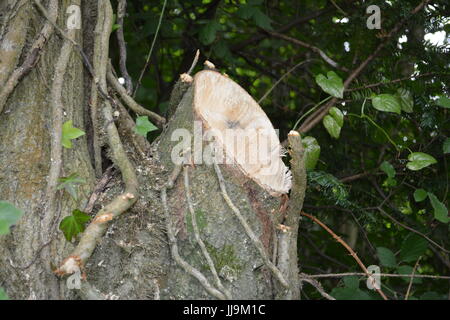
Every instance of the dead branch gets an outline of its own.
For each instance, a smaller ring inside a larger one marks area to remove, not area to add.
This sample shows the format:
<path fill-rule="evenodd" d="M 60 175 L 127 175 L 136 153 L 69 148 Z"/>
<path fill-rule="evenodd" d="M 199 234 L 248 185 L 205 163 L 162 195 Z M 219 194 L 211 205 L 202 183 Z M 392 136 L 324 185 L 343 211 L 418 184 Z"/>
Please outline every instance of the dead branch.
<path fill-rule="evenodd" d="M 149 117 L 160 129 L 167 122 L 165 118 L 147 109 L 140 105 L 130 96 L 128 94 L 126 90 L 118 81 L 112 72 L 112 66 L 109 64 L 107 72 L 107 79 L 109 83 L 118 93 L 127 106 L 136 113 L 140 115 L 145 115 Z"/>
<path fill-rule="evenodd" d="M 390 32 L 386 35 L 385 40 L 381 42 L 373 52 L 356 68 L 352 71 L 348 77 L 344 82 L 344 89 L 347 89 L 348 87 L 356 77 L 358 77 L 368 64 L 378 56 L 387 44 L 392 38 L 400 29 L 407 21 L 412 16 L 421 10 L 431 0 L 423 0 L 419 5 L 412 10 L 409 17 L 406 17 L 396 24 Z M 322 119 L 334 105 L 338 100 L 338 98 L 333 97 L 329 102 L 317 110 L 307 118 L 303 124 L 299 127 L 299 132 L 303 133 L 307 132 L 320 122 Z"/>
<path fill-rule="evenodd" d="M 230 198 L 227 192 L 224 178 L 215 158 L 213 155 L 213 164 L 218 180 L 223 198 L 243 227 L 248 236 L 258 251 L 265 264 L 274 275 L 284 288 L 288 289 L 290 287 L 288 283 L 281 272 L 270 260 L 265 250 L 263 245 L 259 239 L 255 234 L 242 215 L 239 210 L 234 204 Z"/>
<path fill-rule="evenodd" d="M 44 46 L 53 33 L 54 31 L 52 22 L 55 24 L 58 13 L 58 0 L 50 0 L 48 7 L 48 19 L 51 19 L 45 23 L 38 36 L 32 45 L 23 62 L 20 67 L 16 68 L 4 84 L 3 88 L 0 91 L 0 114 L 1 114 L 8 98 L 15 88 L 21 79 L 29 73 L 38 61 Z"/>
<path fill-rule="evenodd" d="M 200 236 L 200 232 L 197 223 L 197 219 L 190 194 L 189 180 L 189 176 L 188 167 L 184 165 L 183 174 L 184 172 L 184 177 L 185 193 L 191 218 L 195 239 L 201 250 L 201 251 L 207 262 L 210 270 L 216 283 L 216 285 L 223 293 L 228 299 L 232 299 L 231 294 L 228 289 L 224 287 L 219 277 L 213 261 L 207 250 L 206 246 Z"/>
<path fill-rule="evenodd" d="M 121 172 L 125 185 L 124 193 L 118 196 L 97 213 L 94 219 L 86 229 L 81 238 L 79 243 L 70 256 L 65 259 L 56 273 L 60 275 L 71 274 L 80 270 L 91 255 L 109 225 L 110 221 L 130 208 L 136 201 L 138 197 L 138 180 L 134 169 L 125 152 L 113 119 L 112 110 L 109 100 L 105 100 L 103 110 L 106 132 L 108 140 L 108 144 L 111 150 L 113 162 L 117 165 Z M 109 0 L 104 0 L 99 2 L 99 10 L 104 12 L 105 21 L 102 33 L 110 34 L 112 23 L 112 8 Z M 106 68 L 108 53 L 108 41 L 104 41 L 102 50 L 106 52 L 104 60 L 100 62 L 104 66 L 100 69 L 103 73 L 99 75 L 98 82 L 102 90 L 106 92 L 107 88 L 106 81 Z"/>
<path fill-rule="evenodd" d="M 343 240 L 333 232 L 333 231 L 317 218 L 313 216 L 302 211 L 300 214 L 307 217 L 320 226 L 325 230 L 338 242 L 346 249 L 355 260 L 361 268 L 370 279 L 373 279 L 371 274 L 359 258 L 354 250 Z M 377 291 L 384 300 L 388 300 L 388 299 L 381 289 L 376 288 L 375 284 L 374 286 Z"/>
<path fill-rule="evenodd" d="M 119 49 L 119 63 L 121 74 L 125 81 L 125 85 L 127 94 L 131 94 L 133 91 L 133 86 L 131 78 L 129 74 L 126 66 L 127 54 L 123 31 L 124 19 L 125 13 L 126 15 L 127 0 L 119 0 L 117 8 L 117 19 L 116 23 L 119 27 L 116 31 L 116 35 L 118 43 Z"/>

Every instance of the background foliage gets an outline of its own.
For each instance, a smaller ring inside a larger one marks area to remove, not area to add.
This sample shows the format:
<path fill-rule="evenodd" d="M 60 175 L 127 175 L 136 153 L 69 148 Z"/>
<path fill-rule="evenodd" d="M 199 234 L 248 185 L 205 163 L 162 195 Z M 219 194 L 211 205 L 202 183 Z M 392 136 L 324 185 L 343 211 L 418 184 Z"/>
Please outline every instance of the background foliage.
<path fill-rule="evenodd" d="M 305 211 L 317 216 L 351 245 L 366 265 L 379 264 L 383 273 L 410 274 L 418 260 L 416 274 L 448 275 L 450 270 L 449 251 L 450 247 L 448 218 L 449 186 L 448 154 L 450 149 L 449 134 L 449 58 L 449 5 L 447 1 L 433 1 L 411 18 L 411 12 L 420 1 L 372 1 L 212 0 L 170 1 L 166 6 L 151 58 L 136 97 L 140 103 L 161 114 L 165 113 L 171 89 L 179 74 L 188 70 L 197 49 L 201 51 L 201 61 L 207 58 L 236 81 L 258 100 L 284 75 L 282 80 L 260 104 L 280 133 L 281 141 L 305 113 L 330 95 L 341 98 L 326 118 L 305 135 L 310 157 Z M 303 220 L 300 230 L 299 247 L 301 271 L 310 274 L 361 271 L 351 256 L 324 231 L 309 221 Z M 128 52 L 127 66 L 133 81 L 138 78 L 155 35 L 164 1 L 145 1 L 133 0 L 128 2 L 124 31 Z M 379 299 L 377 294 L 369 291 L 358 277 L 320 279 L 324 288 L 337 298 Z M 408 299 L 449 299 L 449 280 L 414 279 Z M 410 280 L 406 278 L 383 278 L 383 289 L 390 298 L 404 299 Z M 349 76 L 349 71 L 359 66 L 384 40 L 387 44 L 350 86 L 349 90 L 343 91 L 342 80 Z M 341 67 L 335 69 L 314 51 L 269 34 L 273 31 L 318 47 Z M 366 9 L 371 3 L 381 7 L 382 30 L 368 30 Z M 423 35 L 443 31 L 447 41 L 438 45 L 430 43 Z M 403 18 L 405 23 L 390 41 L 384 36 Z M 311 299 L 321 298 L 317 292 L 305 285 L 303 297 Z M 118 51 L 116 42 L 111 42 L 115 66 L 118 71 Z M 148 135 L 154 139 L 158 131 Z"/>

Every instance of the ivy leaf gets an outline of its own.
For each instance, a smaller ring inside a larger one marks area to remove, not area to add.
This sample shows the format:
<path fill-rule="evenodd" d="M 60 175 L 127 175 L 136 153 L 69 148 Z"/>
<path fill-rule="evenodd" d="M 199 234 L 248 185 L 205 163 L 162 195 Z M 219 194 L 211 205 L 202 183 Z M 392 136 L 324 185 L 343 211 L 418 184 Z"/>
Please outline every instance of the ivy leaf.
<path fill-rule="evenodd" d="M 387 174 L 388 177 L 392 179 L 393 178 L 395 177 L 396 172 L 393 166 L 389 162 L 385 161 L 380 165 L 380 169 Z"/>
<path fill-rule="evenodd" d="M 406 262 L 411 262 L 416 261 L 419 257 L 423 255 L 427 249 L 429 243 L 425 239 L 415 234 L 409 234 L 405 239 L 402 244 L 400 252 L 400 260 Z"/>
<path fill-rule="evenodd" d="M 343 98 L 344 87 L 342 79 L 334 72 L 333 71 L 329 71 L 326 78 L 323 74 L 321 74 L 317 75 L 315 79 L 317 84 L 321 87 L 324 91 L 332 96 L 339 98 Z"/>
<path fill-rule="evenodd" d="M 113 32 L 120 28 L 120 24 L 114 24 L 113 23 L 111 32 Z"/>
<path fill-rule="evenodd" d="M 199 32 L 199 39 L 204 45 L 208 45 L 212 43 L 215 40 L 217 31 L 220 29 L 220 25 L 217 21 L 213 20 L 210 20 L 207 24 L 202 27 Z"/>
<path fill-rule="evenodd" d="M 158 128 L 153 124 L 149 121 L 148 116 L 138 116 L 136 120 L 136 125 L 135 129 L 136 133 L 145 137 L 146 137 L 147 133 L 153 131 L 158 130 Z"/>
<path fill-rule="evenodd" d="M 374 96 L 372 99 L 372 104 L 374 108 L 380 111 L 387 112 L 391 112 L 399 114 L 401 113 L 401 108 L 399 100 L 394 96 L 390 94 L 381 94 Z"/>
<path fill-rule="evenodd" d="M 7 300 L 9 299 L 6 293 L 3 288 L 0 287 L 0 301 L 3 300 Z"/>
<path fill-rule="evenodd" d="M 310 136 L 309 136 L 302 138 L 303 149 L 304 147 L 305 168 L 308 170 L 313 170 L 315 167 L 319 158 L 321 149 L 320 146 L 315 138 Z"/>
<path fill-rule="evenodd" d="M 437 105 L 438 105 L 444 108 L 450 108 L 450 100 L 449 98 L 445 96 L 441 96 L 437 101 Z"/>
<path fill-rule="evenodd" d="M 22 211 L 10 203 L 5 201 L 0 201 L 0 235 L 4 235 L 9 233 L 10 230 L 9 230 L 12 225 L 16 224 L 18 220 L 19 220 L 23 213 Z"/>
<path fill-rule="evenodd" d="M 338 125 L 342 128 L 344 121 L 344 116 L 342 112 L 339 108 L 336 107 L 332 107 L 329 112 L 330 115 L 334 118 Z"/>
<path fill-rule="evenodd" d="M 388 267 L 396 267 L 397 264 L 395 255 L 394 254 L 390 249 L 383 247 L 378 247 L 377 250 L 377 254 L 380 261 L 381 265 Z"/>
<path fill-rule="evenodd" d="M 70 216 L 65 217 L 60 223 L 59 228 L 63 233 L 66 239 L 70 242 L 74 236 L 84 231 L 86 222 L 90 220 L 91 217 L 87 214 L 77 209 L 75 209 Z"/>
<path fill-rule="evenodd" d="M 443 144 L 443 153 L 446 154 L 450 153 L 450 138 L 447 137 Z"/>
<path fill-rule="evenodd" d="M 417 171 L 422 169 L 430 165 L 437 163 L 437 161 L 435 158 L 428 154 L 420 152 L 413 152 L 415 153 L 411 153 L 408 157 L 408 161 L 409 161 L 406 166 L 409 169 L 413 171 Z"/>
<path fill-rule="evenodd" d="M 413 97 L 410 91 L 402 88 L 400 88 L 397 90 L 397 94 L 399 98 L 400 102 L 401 110 L 405 111 L 405 112 L 409 113 L 413 112 L 413 110 L 414 102 Z"/>
<path fill-rule="evenodd" d="M 427 193 L 424 189 L 420 188 L 421 189 L 416 189 L 413 195 L 416 202 L 420 202 L 426 199 L 427 195 Z"/>
<path fill-rule="evenodd" d="M 331 136 L 336 139 L 338 139 L 340 135 L 341 128 L 334 118 L 332 116 L 328 115 L 326 115 L 323 119 L 323 124 L 326 129 L 330 135 Z"/>
<path fill-rule="evenodd" d="M 63 188 L 71 195 L 74 200 L 78 200 L 76 186 L 87 182 L 84 179 L 80 178 L 77 173 L 74 173 L 67 177 L 62 177 L 57 180 L 61 183 L 57 186 L 57 190 L 63 189 Z"/>
<path fill-rule="evenodd" d="M 63 124 L 62 131 L 62 145 L 66 148 L 72 148 L 72 144 L 71 140 L 75 139 L 85 134 L 85 132 L 77 128 L 73 127 L 72 120 L 69 120 Z"/>
<path fill-rule="evenodd" d="M 432 206 L 434 210 L 434 218 L 439 221 L 443 223 L 449 223 L 450 219 L 448 215 L 448 210 L 444 204 L 438 200 L 436 196 L 432 193 L 429 192 L 428 195 L 429 198 Z"/>

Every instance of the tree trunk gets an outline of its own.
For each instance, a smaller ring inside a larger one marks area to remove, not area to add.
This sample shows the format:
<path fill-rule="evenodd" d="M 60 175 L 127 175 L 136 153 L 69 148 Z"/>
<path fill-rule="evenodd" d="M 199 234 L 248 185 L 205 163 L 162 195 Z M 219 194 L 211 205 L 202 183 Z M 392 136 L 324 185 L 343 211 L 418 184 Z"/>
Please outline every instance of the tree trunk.
<path fill-rule="evenodd" d="M 183 128 L 193 136 L 199 128 L 204 131 L 210 124 L 197 108 L 203 96 L 221 90 L 221 86 L 200 88 L 199 74 L 188 80 L 171 101 L 176 107 L 175 112 L 157 140 L 151 145 L 134 131 L 134 122 L 120 102 L 119 93 L 109 99 L 120 115 L 113 121 L 108 119 L 109 101 L 93 88 L 92 79 L 83 65 L 82 57 L 69 40 L 54 31 L 40 50 L 40 57 L 29 73 L 23 76 L 8 96 L 2 112 L 0 107 L 0 200 L 6 200 L 23 210 L 24 215 L 7 236 L 0 237 L 0 284 L 13 299 L 76 299 L 80 298 L 161 299 L 203 299 L 222 298 L 249 299 L 298 298 L 297 272 L 296 237 L 298 218 L 292 220 L 292 236 L 286 250 L 279 242 L 281 231 L 276 228 L 284 221 L 286 194 L 289 188 L 285 183 L 287 173 L 282 167 L 272 185 L 235 161 L 223 164 L 194 162 L 195 146 L 210 147 L 209 141 L 189 141 L 190 152 L 183 153 L 184 164 L 178 165 L 173 162 L 173 151 L 180 142 L 173 141 L 178 129 Z M 80 290 L 69 290 L 65 278 L 54 273 L 67 274 L 67 262 L 79 248 L 80 236 L 72 243 L 67 241 L 58 227 L 62 219 L 76 209 L 84 210 L 97 183 L 95 171 L 107 177 L 106 165 L 111 159 L 115 169 L 111 179 L 99 195 L 92 212 L 97 215 L 81 239 L 86 240 L 104 210 L 127 190 L 129 172 L 125 172 L 116 152 L 117 144 L 122 145 L 137 177 L 138 190 L 133 194 L 125 193 L 131 199 L 137 196 L 137 202 L 124 212 L 113 212 L 114 219 L 105 223 L 106 233 L 94 236 L 95 251 L 78 265 L 87 277 Z M 18 49 L 10 54 L 10 59 L 0 61 L 0 69 L 5 70 L 4 78 L 9 79 L 13 71 L 27 60 L 30 46 L 48 22 L 30 2 L 20 7 L 20 0 L 0 4 L 19 9 L 14 21 L 2 16 L 1 50 Z M 58 125 L 69 120 L 88 134 L 73 141 L 73 149 L 62 148 L 61 169 L 55 177 L 66 177 L 75 172 L 86 181 L 79 189 L 79 201 L 75 201 L 65 192 L 51 187 L 56 159 L 52 158 L 58 148 Z M 51 13 L 53 5 L 58 4 L 57 24 L 71 38 L 82 46 L 93 66 L 96 76 L 105 79 L 106 60 L 96 65 L 96 52 L 106 49 L 95 45 L 99 35 L 92 36 L 88 30 L 66 30 L 67 7 L 80 2 L 49 0 L 42 5 Z M 109 35 L 108 22 L 112 11 L 108 0 L 101 0 L 96 4 L 83 2 L 83 28 L 92 28 L 104 13 L 102 35 Z M 27 26 L 26 43 L 14 43 L 6 49 L 4 44 L 10 32 L 13 24 Z M 98 114 L 105 112 L 105 116 L 92 113 L 92 95 L 98 95 Z M 202 71 L 212 73 L 214 78 L 238 86 L 215 71 Z M 98 147 L 104 147 L 103 165 L 98 163 Z M 114 132 L 116 125 L 121 140 L 108 140 Z M 280 250 L 285 252 L 280 267 L 276 261 Z M 223 100 L 240 99 L 225 94 Z M 175 243 L 170 236 L 170 231 L 175 237 Z M 237 209 L 244 223 L 236 214 Z M 194 125 L 196 119 L 201 127 Z"/>

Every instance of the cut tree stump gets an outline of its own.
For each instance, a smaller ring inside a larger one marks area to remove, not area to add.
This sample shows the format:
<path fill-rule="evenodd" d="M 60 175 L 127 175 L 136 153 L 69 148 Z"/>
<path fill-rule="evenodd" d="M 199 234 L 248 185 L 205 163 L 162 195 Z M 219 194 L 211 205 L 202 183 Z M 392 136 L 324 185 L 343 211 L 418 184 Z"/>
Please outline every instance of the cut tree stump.
<path fill-rule="evenodd" d="M 272 260 L 278 224 L 285 213 L 281 212 L 283 196 L 289 191 L 291 184 L 290 172 L 283 162 L 280 142 L 272 125 L 264 112 L 245 90 L 229 78 L 215 71 L 204 70 L 191 77 L 185 74 L 179 78 L 184 83 L 175 87 L 185 92 L 174 92 L 171 103 L 178 105 L 166 128 L 155 143 L 160 163 L 164 165 L 167 175 L 163 180 L 169 180 L 177 161 L 183 161 L 188 170 L 189 188 L 187 191 L 182 171 L 175 181 L 173 188 L 167 190 L 167 199 L 172 227 L 176 234 L 179 254 L 184 260 L 203 274 L 211 284 L 215 284 L 210 268 L 196 241 L 186 195 L 188 190 L 195 214 L 200 236 L 208 251 L 224 287 L 228 289 L 234 299 L 271 299 L 275 297 L 276 279 L 266 265 L 257 249 L 225 200 L 213 164 L 212 156 L 215 156 L 225 180 L 225 187 L 232 202 L 240 211 L 245 220 L 261 242 L 268 257 Z M 198 281 L 172 260 L 164 277 L 159 279 L 162 299 L 208 299 L 213 297 L 206 292 Z M 211 130 L 215 138 L 211 140 Z"/>

